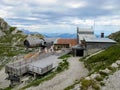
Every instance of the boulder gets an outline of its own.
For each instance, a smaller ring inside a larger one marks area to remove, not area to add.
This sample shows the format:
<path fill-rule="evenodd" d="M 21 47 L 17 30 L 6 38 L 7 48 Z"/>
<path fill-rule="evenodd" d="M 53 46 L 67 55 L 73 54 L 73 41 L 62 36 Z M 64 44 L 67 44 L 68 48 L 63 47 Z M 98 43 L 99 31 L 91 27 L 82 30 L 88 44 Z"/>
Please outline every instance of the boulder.
<path fill-rule="evenodd" d="M 120 65 L 120 60 L 118 60 L 117 59 L 116 64 Z"/>
<path fill-rule="evenodd" d="M 111 66 L 111 67 L 116 68 L 118 68 L 119 67 L 117 63 L 113 63 Z"/>
<path fill-rule="evenodd" d="M 104 72 L 104 73 L 108 74 L 112 71 L 107 68 L 103 70 L 100 70 L 100 72 Z"/>
<path fill-rule="evenodd" d="M 80 90 L 80 85 L 78 84 L 76 85 L 75 86 L 72 90 Z"/>
<path fill-rule="evenodd" d="M 91 74 L 90 78 L 93 79 L 97 78 L 95 77 L 100 77 L 100 74 Z"/>
<path fill-rule="evenodd" d="M 89 80 L 91 79 L 91 78 L 89 76 L 84 79 Z"/>

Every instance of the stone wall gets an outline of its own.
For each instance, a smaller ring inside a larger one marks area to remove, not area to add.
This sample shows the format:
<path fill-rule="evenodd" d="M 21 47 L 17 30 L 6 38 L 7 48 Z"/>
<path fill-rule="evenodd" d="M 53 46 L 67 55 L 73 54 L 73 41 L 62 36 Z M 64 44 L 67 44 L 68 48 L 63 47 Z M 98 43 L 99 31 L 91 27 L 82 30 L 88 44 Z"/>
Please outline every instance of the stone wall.
<path fill-rule="evenodd" d="M 99 51 L 107 48 L 113 45 L 113 43 L 87 43 L 87 46 L 85 50 L 84 51 L 84 56 L 85 56 L 95 53 Z"/>

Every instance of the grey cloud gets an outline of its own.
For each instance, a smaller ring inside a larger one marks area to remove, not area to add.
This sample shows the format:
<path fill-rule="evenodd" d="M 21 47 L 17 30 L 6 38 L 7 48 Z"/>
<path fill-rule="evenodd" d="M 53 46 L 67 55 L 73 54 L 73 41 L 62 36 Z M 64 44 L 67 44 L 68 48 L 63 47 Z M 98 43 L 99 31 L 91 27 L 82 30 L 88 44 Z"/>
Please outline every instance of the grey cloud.
<path fill-rule="evenodd" d="M 25 2 L 19 1 L 15 1 L 18 3 L 8 3 L 3 1 L 5 0 L 2 0 L 0 4 L 2 7 L 6 8 L 8 6 L 12 6 L 13 8 L 5 12 L 8 12 L 8 16 L 11 11 L 13 16 L 12 16 L 8 18 L 6 16 L 6 20 L 11 24 L 15 24 L 16 23 L 24 25 L 33 25 L 38 24 L 42 25 L 55 24 L 62 24 L 64 23 L 68 25 L 71 25 L 70 19 L 72 19 L 77 18 L 81 20 L 92 19 L 94 20 L 99 18 L 102 17 L 118 15 L 120 14 L 120 5 L 119 7 L 120 0 L 74 0 L 76 2 L 85 1 L 87 3 L 86 6 L 82 7 L 74 8 L 67 7 L 66 5 L 68 2 L 72 2 L 73 0 L 57 0 L 57 2 L 49 5 L 48 3 L 43 5 L 41 4 L 43 3 L 36 3 L 34 2 L 36 1 L 26 0 Z M 110 5 L 114 7 L 116 8 L 110 9 L 106 9 L 102 7 L 106 6 L 108 5 L 108 6 Z M 34 20 L 30 19 L 32 20 L 27 19 L 28 17 L 31 18 L 37 18 Z M 13 17 L 17 17 L 18 18 L 13 18 Z M 34 3 L 32 3 L 33 1 Z M 119 16 L 118 18 L 120 18 Z"/>

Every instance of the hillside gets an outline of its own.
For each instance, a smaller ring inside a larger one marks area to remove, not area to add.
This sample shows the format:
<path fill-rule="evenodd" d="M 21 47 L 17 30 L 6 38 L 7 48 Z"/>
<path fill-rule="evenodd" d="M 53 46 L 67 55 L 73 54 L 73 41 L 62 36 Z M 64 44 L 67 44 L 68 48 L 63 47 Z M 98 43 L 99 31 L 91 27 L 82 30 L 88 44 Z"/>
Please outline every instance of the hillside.
<path fill-rule="evenodd" d="M 119 54 L 120 50 L 120 47 L 119 49 L 120 45 L 118 44 L 113 46 L 112 46 L 108 48 L 104 51 L 91 57 L 85 61 L 84 60 L 85 64 L 85 65 L 91 73 L 99 71 L 101 69 L 105 69 L 105 68 L 110 66 L 112 63 L 117 62 L 115 61 L 120 59 L 120 52 Z"/>
<path fill-rule="evenodd" d="M 23 43 L 24 39 L 28 36 L 27 35 L 23 33 L 23 32 L 19 30 L 15 27 L 10 26 L 10 25 L 1 18 L 0 19 L 0 69 L 7 63 L 12 60 L 18 59 L 25 54 L 29 52 L 28 50 L 27 52 L 23 45 Z M 33 34 L 34 36 L 43 37 L 43 36 L 39 34 L 40 35 L 36 34 L 37 35 Z"/>
<path fill-rule="evenodd" d="M 110 35 L 108 37 L 118 42 L 120 42 L 120 31 L 113 33 Z"/>

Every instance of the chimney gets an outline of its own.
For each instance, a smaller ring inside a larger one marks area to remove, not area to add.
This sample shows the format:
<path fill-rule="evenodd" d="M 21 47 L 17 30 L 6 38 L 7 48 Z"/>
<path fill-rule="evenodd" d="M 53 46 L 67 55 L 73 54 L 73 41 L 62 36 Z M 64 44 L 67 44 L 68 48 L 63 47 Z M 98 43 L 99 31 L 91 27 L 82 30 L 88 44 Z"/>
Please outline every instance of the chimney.
<path fill-rule="evenodd" d="M 101 36 L 101 38 L 104 38 L 104 33 L 102 31 Z"/>

